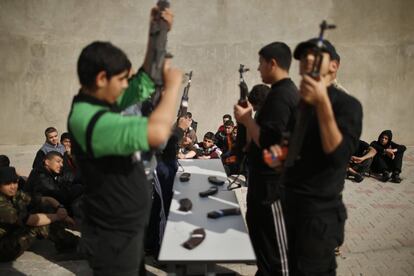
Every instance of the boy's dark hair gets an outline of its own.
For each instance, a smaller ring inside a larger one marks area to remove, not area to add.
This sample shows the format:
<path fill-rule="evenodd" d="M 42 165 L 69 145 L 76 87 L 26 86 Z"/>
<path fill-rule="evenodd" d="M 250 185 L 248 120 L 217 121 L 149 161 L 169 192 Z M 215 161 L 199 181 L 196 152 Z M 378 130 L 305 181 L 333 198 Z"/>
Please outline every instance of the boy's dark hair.
<path fill-rule="evenodd" d="M 224 123 L 224 127 L 228 126 L 232 126 L 233 127 L 234 126 L 234 122 L 232 120 L 228 120 Z"/>
<path fill-rule="evenodd" d="M 215 137 L 214 133 L 210 132 L 208 132 L 204 135 L 204 139 L 209 139 L 213 141 L 215 144 L 216 139 L 215 141 Z"/>
<path fill-rule="evenodd" d="M 131 66 L 131 63 L 125 53 L 120 49 L 113 45 L 109 42 L 95 41 L 84 48 L 79 57 L 77 65 L 77 71 L 79 80 L 81 85 L 88 88 L 95 88 L 95 79 L 99 72 L 104 71 L 106 72 L 106 77 L 109 81 L 112 76 L 119 74 L 126 70 L 130 70 Z"/>
<path fill-rule="evenodd" d="M 225 114 L 224 116 L 223 114 L 223 119 L 228 118 L 230 120 L 232 120 L 232 116 L 229 114 Z"/>
<path fill-rule="evenodd" d="M 60 153 L 56 151 L 51 151 L 49 152 L 45 155 L 44 160 L 51 160 L 52 158 L 57 156 L 62 158 L 63 160 L 63 155 Z"/>
<path fill-rule="evenodd" d="M 265 46 L 260 50 L 258 54 L 267 61 L 269 62 L 271 59 L 275 59 L 279 67 L 287 71 L 289 71 L 292 59 L 292 54 L 290 49 L 289 46 L 282 42 L 274 42 Z"/>
<path fill-rule="evenodd" d="M 259 84 L 254 86 L 248 96 L 248 101 L 253 105 L 255 105 L 262 106 L 270 90 L 271 89 L 267 86 L 262 84 Z"/>
<path fill-rule="evenodd" d="M 66 139 L 72 140 L 71 137 L 71 135 L 67 132 L 61 134 L 61 138 L 60 139 L 61 143 Z"/>
<path fill-rule="evenodd" d="M 190 119 L 192 119 L 192 113 L 191 112 L 187 112 L 186 114 L 186 118 L 187 117 Z"/>
<path fill-rule="evenodd" d="M 9 167 L 10 165 L 10 158 L 9 160 L 8 156 L 4 155 L 0 155 L 0 167 Z"/>
<path fill-rule="evenodd" d="M 46 138 L 47 138 L 47 135 L 53 132 L 58 132 L 56 128 L 54 127 L 49 127 L 45 129 L 44 133 Z"/>

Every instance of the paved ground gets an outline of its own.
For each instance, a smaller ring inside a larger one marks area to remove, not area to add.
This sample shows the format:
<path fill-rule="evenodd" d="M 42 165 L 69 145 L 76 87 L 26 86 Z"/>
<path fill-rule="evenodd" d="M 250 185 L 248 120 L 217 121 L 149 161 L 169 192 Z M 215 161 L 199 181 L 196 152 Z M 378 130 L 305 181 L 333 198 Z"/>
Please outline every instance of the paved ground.
<path fill-rule="evenodd" d="M 405 156 L 402 176 L 405 180 L 400 184 L 382 183 L 373 178 L 367 178 L 360 184 L 347 181 L 344 195 L 349 217 L 346 228 L 346 240 L 342 250 L 342 256 L 338 258 L 338 275 L 352 275 L 361 276 L 380 275 L 387 276 L 414 275 L 414 148 L 409 148 Z M 16 261 L 12 263 L 0 264 L 0 275 L 48 275 L 53 276 L 74 275 L 92 275 L 85 261 L 63 261 L 58 259 L 63 257 L 56 255 L 52 244 L 46 241 L 40 241 L 34 245 L 31 251 L 27 252 Z M 8 154 L 13 164 L 23 173 L 28 173 L 35 152 L 39 146 L 0 146 L 0 154 Z M 218 270 L 227 273 L 233 272 L 237 275 L 255 275 L 255 265 L 236 264 L 218 265 Z M 164 271 L 155 268 L 148 259 L 148 268 L 153 275 L 165 275 Z M 190 268 L 190 272 L 197 272 L 201 269 L 195 266 Z"/>

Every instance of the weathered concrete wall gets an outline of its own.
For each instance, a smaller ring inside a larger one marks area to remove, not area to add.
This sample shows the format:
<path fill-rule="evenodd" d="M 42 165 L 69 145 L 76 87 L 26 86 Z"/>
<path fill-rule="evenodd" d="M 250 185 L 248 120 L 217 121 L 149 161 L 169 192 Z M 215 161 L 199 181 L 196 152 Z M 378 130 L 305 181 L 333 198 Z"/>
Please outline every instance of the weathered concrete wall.
<path fill-rule="evenodd" d="M 253 69 L 245 76 L 249 87 L 261 81 L 256 71 L 258 60 L 257 51 L 264 45 L 276 40 L 284 41 L 292 47 L 301 41 L 317 35 L 319 22 L 324 18 L 338 25 L 337 30 L 327 33 L 328 37 L 336 46 L 342 58 L 339 80 L 364 106 L 364 127 L 363 138 L 369 141 L 375 139 L 382 129 L 393 129 L 397 141 L 414 146 L 414 125 L 411 121 L 414 117 L 414 95 L 412 91 L 414 76 L 414 1 L 410 0 L 251 0 L 172 0 L 175 13 L 175 24 L 169 36 L 169 49 L 175 56 L 175 64 L 186 71 L 194 70 L 190 99 L 190 108 L 199 124 L 199 136 L 208 130 L 216 130 L 224 113 L 232 113 L 232 106 L 238 96 L 238 65 L 242 63 Z M 63 131 L 66 127 L 66 119 L 73 95 L 77 92 L 76 61 L 82 47 L 94 40 L 109 40 L 126 51 L 136 69 L 141 65 L 147 38 L 149 10 L 154 1 L 132 0 L 117 1 L 101 0 L 0 0 L 0 133 L 0 144 L 40 144 L 43 140 L 43 129 L 52 125 Z M 298 81 L 297 65 L 295 61 L 291 71 L 293 80 Z"/>

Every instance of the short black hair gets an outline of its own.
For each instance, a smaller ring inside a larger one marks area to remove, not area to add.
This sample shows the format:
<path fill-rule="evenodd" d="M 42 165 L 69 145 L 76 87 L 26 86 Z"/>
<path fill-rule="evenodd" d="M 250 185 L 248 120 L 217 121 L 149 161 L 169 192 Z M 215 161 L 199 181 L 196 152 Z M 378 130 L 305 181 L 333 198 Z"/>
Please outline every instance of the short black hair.
<path fill-rule="evenodd" d="M 275 59 L 279 67 L 287 71 L 289 71 L 292 59 L 292 53 L 288 45 L 282 42 L 274 42 L 265 46 L 260 50 L 258 54 L 267 61 L 271 61 L 271 59 Z"/>
<path fill-rule="evenodd" d="M 231 120 L 226 120 L 228 121 L 224 122 L 224 127 L 229 126 L 234 126 L 234 122 Z"/>
<path fill-rule="evenodd" d="M 213 141 L 215 144 L 216 138 L 215 140 L 215 136 L 213 132 L 208 132 L 204 135 L 204 139 L 209 139 Z"/>
<path fill-rule="evenodd" d="M 47 135 L 53 132 L 58 132 L 56 128 L 54 127 L 49 127 L 45 129 L 44 133 L 46 138 L 47 138 Z"/>
<path fill-rule="evenodd" d="M 63 155 L 59 152 L 55 151 L 51 151 L 49 152 L 45 155 L 44 160 L 50 160 L 54 157 L 57 157 L 55 156 L 62 158 L 63 160 Z"/>
<path fill-rule="evenodd" d="M 8 156 L 4 155 L 0 155 L 0 167 L 9 167 L 10 165 L 10 158 L 9 160 Z"/>
<path fill-rule="evenodd" d="M 263 84 L 254 85 L 251 91 L 248 96 L 248 100 L 252 105 L 256 105 L 260 107 L 262 106 L 265 101 L 270 89 L 269 87 Z"/>
<path fill-rule="evenodd" d="M 60 141 L 62 142 L 66 139 L 72 140 L 71 137 L 70 133 L 66 132 L 64 133 L 62 133 L 61 136 Z"/>
<path fill-rule="evenodd" d="M 232 116 L 229 114 L 225 114 L 224 116 L 223 114 L 223 119 L 228 118 L 230 120 L 232 120 Z"/>
<path fill-rule="evenodd" d="M 88 88 L 95 88 L 95 79 L 99 72 L 104 71 L 106 72 L 106 78 L 109 80 L 113 76 L 121 73 L 126 70 L 130 70 L 131 66 L 131 63 L 125 53 L 120 49 L 109 42 L 96 41 L 84 47 L 79 57 L 77 65 L 77 71 L 79 80 L 81 85 Z"/>

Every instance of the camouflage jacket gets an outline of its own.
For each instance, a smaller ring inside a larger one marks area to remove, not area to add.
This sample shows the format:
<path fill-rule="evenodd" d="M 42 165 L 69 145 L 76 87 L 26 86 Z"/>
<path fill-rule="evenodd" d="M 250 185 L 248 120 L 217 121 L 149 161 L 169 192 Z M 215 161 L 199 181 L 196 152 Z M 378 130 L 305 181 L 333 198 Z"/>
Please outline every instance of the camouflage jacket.
<path fill-rule="evenodd" d="M 29 215 L 30 215 L 29 211 L 32 207 L 32 203 L 34 203 L 29 195 L 21 191 L 17 191 L 17 193 L 12 199 L 8 198 L 2 194 L 0 194 L 0 239 L 12 231 L 20 227 L 25 225 Z"/>

